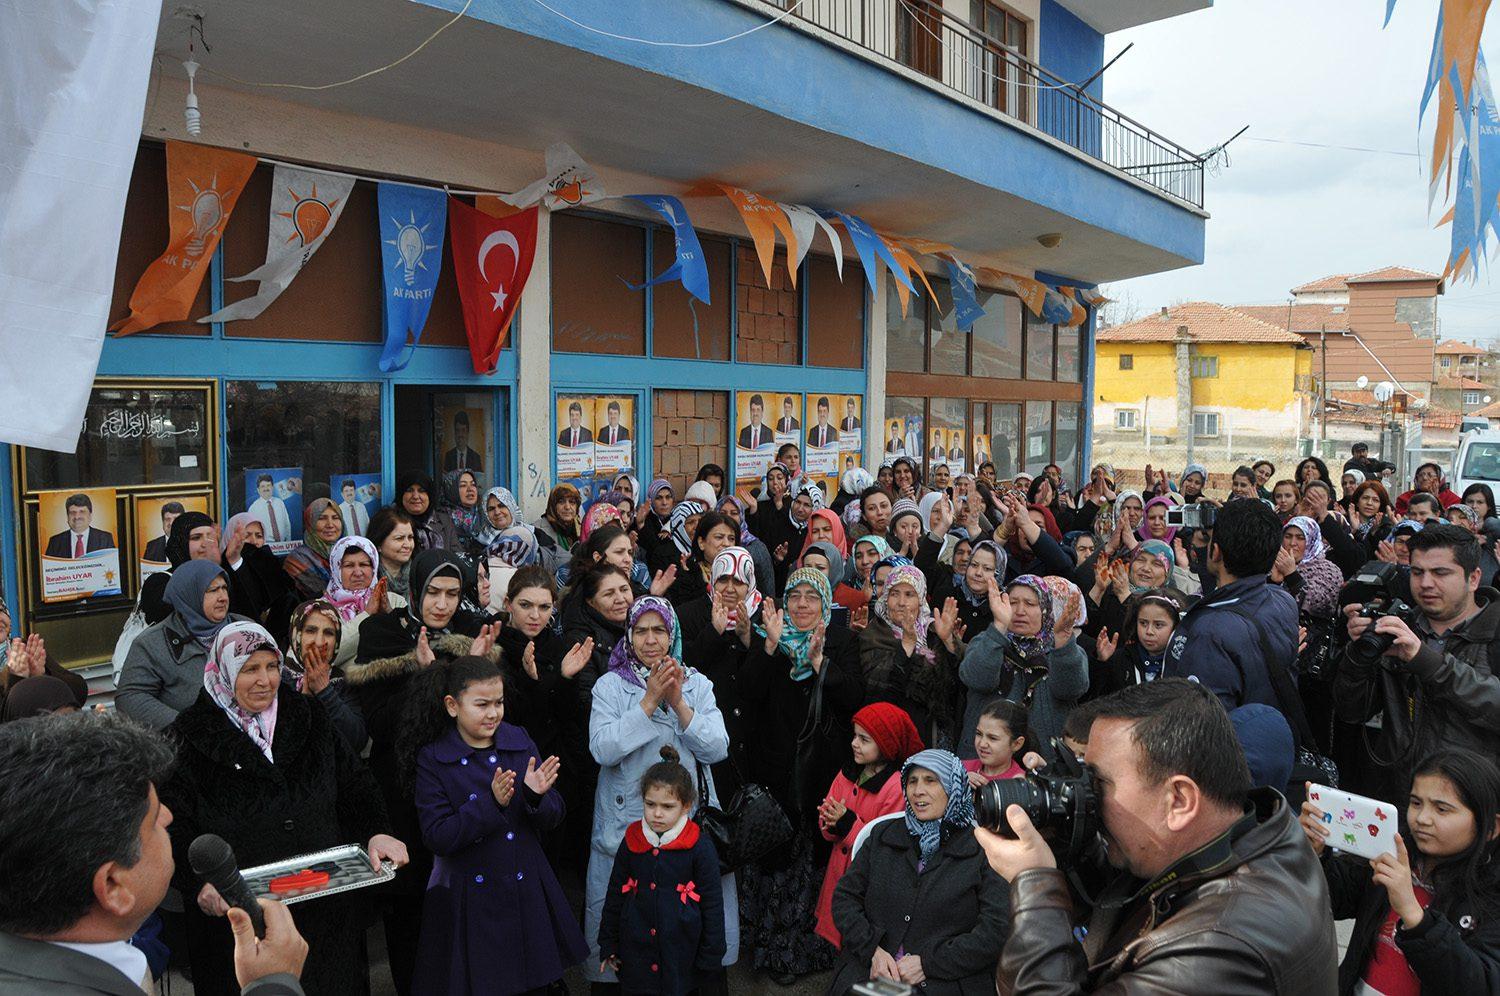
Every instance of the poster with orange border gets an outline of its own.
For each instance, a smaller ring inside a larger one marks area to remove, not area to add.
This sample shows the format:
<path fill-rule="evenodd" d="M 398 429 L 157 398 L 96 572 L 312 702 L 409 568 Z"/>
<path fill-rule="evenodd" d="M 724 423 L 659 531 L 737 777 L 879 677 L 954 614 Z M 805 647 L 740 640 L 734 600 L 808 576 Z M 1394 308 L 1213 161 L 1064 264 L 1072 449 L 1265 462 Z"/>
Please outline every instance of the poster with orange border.
<path fill-rule="evenodd" d="M 191 511 L 207 514 L 209 510 L 207 495 L 175 495 L 155 498 L 136 498 L 134 502 L 134 524 L 138 558 L 142 581 L 153 574 L 169 570 L 170 566 L 166 551 L 166 543 L 172 524 L 179 515 Z"/>
<path fill-rule="evenodd" d="M 118 541 L 117 491 L 111 487 L 41 492 L 38 499 L 37 536 L 43 602 L 52 603 L 78 600 L 100 595 L 122 594 Z"/>

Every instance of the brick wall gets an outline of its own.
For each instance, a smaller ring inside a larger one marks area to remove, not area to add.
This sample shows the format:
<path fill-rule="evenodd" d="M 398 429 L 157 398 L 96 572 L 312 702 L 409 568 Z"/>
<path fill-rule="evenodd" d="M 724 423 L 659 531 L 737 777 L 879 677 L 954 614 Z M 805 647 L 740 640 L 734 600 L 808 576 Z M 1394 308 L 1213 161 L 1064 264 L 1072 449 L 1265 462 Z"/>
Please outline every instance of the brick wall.
<path fill-rule="evenodd" d="M 737 359 L 742 362 L 794 364 L 799 362 L 800 339 L 798 314 L 799 304 L 798 293 L 792 285 L 780 256 L 772 269 L 770 286 L 765 283 L 763 270 L 752 244 L 740 243 L 736 269 L 737 290 L 736 298 L 738 330 Z"/>
<path fill-rule="evenodd" d="M 653 392 L 654 446 L 653 468 L 649 478 L 664 477 L 672 483 L 675 493 L 680 497 L 704 463 L 714 463 L 727 468 L 729 416 L 728 397 L 724 392 L 657 389 Z"/>

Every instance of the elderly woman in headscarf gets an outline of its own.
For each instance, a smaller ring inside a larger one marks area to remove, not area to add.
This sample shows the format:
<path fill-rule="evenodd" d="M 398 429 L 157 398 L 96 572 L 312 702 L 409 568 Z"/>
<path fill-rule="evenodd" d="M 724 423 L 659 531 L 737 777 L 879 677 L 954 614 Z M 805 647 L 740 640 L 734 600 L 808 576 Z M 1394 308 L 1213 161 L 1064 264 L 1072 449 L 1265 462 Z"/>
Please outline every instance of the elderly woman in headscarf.
<path fill-rule="evenodd" d="M 1364 472 L 1356 468 L 1346 468 L 1342 473 L 1341 480 L 1342 496 L 1337 500 L 1337 504 L 1342 507 L 1347 516 L 1354 503 L 1355 494 L 1360 484 L 1364 483 L 1366 478 Z"/>
<path fill-rule="evenodd" d="M 748 552 L 755 566 L 755 585 L 762 595 L 771 595 L 775 590 L 775 565 L 769 548 L 750 529 L 748 505 L 737 494 L 727 493 L 717 503 L 714 509 L 738 524 L 739 534 L 737 544 Z"/>
<path fill-rule="evenodd" d="M 1430 494 L 1437 498 L 1444 509 L 1461 502 L 1461 497 L 1449 488 L 1440 464 L 1429 462 L 1418 466 L 1415 471 L 1412 488 L 1395 498 L 1395 511 L 1398 517 L 1405 517 L 1411 498 L 1420 493 Z"/>
<path fill-rule="evenodd" d="M 994 971 L 1010 929 L 1009 885 L 992 870 L 974 835 L 973 796 L 961 760 L 947 750 L 927 749 L 912 755 L 902 768 L 905 816 L 875 821 L 832 895 L 833 922 L 841 934 L 841 958 L 828 994 L 842 996 L 858 984 L 874 978 L 922 979 L 922 992 L 936 996 L 963 996 L 994 991 Z"/>
<path fill-rule="evenodd" d="M 474 534 L 474 545 L 480 549 L 487 548 L 500 534 L 521 520 L 522 516 L 521 506 L 511 491 L 503 487 L 494 487 L 486 491 L 481 504 L 483 518 Z"/>
<path fill-rule="evenodd" d="M 348 745 L 357 753 L 362 753 L 367 740 L 367 732 L 364 720 L 344 680 L 342 667 L 334 662 L 343 650 L 342 641 L 347 629 L 338 606 L 325 598 L 301 603 L 291 614 L 288 648 L 283 663 L 284 678 L 298 691 L 317 698 Z"/>
<path fill-rule="evenodd" d="M 293 584 L 295 590 L 302 600 L 318 597 L 326 588 L 332 574 L 328 558 L 333 545 L 343 534 L 343 521 L 337 505 L 330 498 L 320 498 L 310 501 L 304 513 L 304 531 L 303 542 L 283 559 L 283 568 Z"/>
<path fill-rule="evenodd" d="M 447 540 L 441 527 L 446 517 L 436 517 L 437 502 L 438 496 L 431 478 L 425 474 L 417 471 L 409 471 L 397 477 L 396 488 L 397 496 L 396 503 L 411 520 L 417 549 L 440 549 L 446 546 Z"/>
<path fill-rule="evenodd" d="M 888 577 L 868 624 L 857 636 L 866 702 L 885 701 L 902 708 L 912 719 L 925 742 L 939 746 L 951 746 L 956 731 L 957 705 L 956 661 L 962 652 L 956 627 L 959 619 L 956 599 L 948 596 L 936 616 L 929 605 L 924 574 L 915 565 L 894 568 Z"/>
<path fill-rule="evenodd" d="M 826 789 L 847 758 L 850 722 L 865 698 L 856 638 L 849 629 L 831 624 L 832 594 L 826 578 L 820 571 L 800 567 L 787 578 L 783 608 L 762 607 L 762 624 L 754 628 L 748 667 L 752 683 L 745 693 L 761 714 L 753 768 L 744 776 L 765 786 L 790 818 L 795 834 L 771 869 L 757 864 L 746 869 L 741 881 L 743 925 L 748 943 L 755 947 L 754 964 L 784 982 L 831 966 L 832 950 L 811 931 L 828 846 L 818 826 L 818 808 Z"/>
<path fill-rule="evenodd" d="M 972 737 L 984 704 L 997 696 L 1018 703 L 1028 708 L 1031 727 L 1043 747 L 1060 734 L 1067 712 L 1089 686 L 1087 657 L 1076 641 L 1076 629 L 1083 621 L 1083 599 L 1069 596 L 1058 601 L 1052 586 L 1063 579 L 1047 580 L 1030 574 L 1017 577 L 1004 592 L 997 589 L 990 600 L 994 623 L 970 639 L 958 676 L 968 690 L 963 723 L 958 742 L 960 756 L 973 756 Z"/>
<path fill-rule="evenodd" d="M 187 946 L 196 990 L 207 993 L 235 992 L 234 939 L 223 923 L 213 922 L 228 912 L 224 897 L 192 873 L 187 850 L 198 834 L 213 833 L 229 843 L 243 868 L 354 842 L 365 846 L 372 862 L 406 863 L 407 847 L 389 834 L 387 812 L 371 774 L 323 711 L 281 678 L 282 656 L 270 634 L 254 622 L 242 621 L 226 624 L 214 639 L 200 674 L 198 695 L 166 731 L 178 744 L 177 764 L 161 792 L 162 803 L 172 810 L 171 838 L 178 871 L 176 881 L 186 897 Z M 312 992 L 357 996 L 368 992 L 368 961 L 363 950 L 368 894 L 356 892 L 325 898 L 296 907 L 297 928 L 310 945 L 300 978 Z"/>
<path fill-rule="evenodd" d="M 209 649 L 221 629 L 230 622 L 246 621 L 230 612 L 229 576 L 218 564 L 205 560 L 189 560 L 173 570 L 165 589 L 165 600 L 174 609 L 168 617 L 138 634 L 127 655 L 117 686 L 115 705 L 123 715 L 154 729 L 164 729 L 196 699 Z"/>
<path fill-rule="evenodd" d="M 1321 750 L 1328 751 L 1332 746 L 1324 740 L 1332 724 L 1331 677 L 1336 661 L 1336 628 L 1342 622 L 1339 601 L 1344 578 L 1340 568 L 1327 558 L 1329 547 L 1316 522 L 1311 517 L 1298 515 L 1290 519 L 1283 528 L 1282 544 L 1269 576 L 1269 582 L 1280 584 L 1297 599 L 1299 623 L 1307 632 L 1299 655 L 1297 673 L 1303 678 L 1299 686 L 1313 732 L 1319 737 Z M 1314 673 L 1321 675 L 1321 681 L 1308 676 Z"/>
<path fill-rule="evenodd" d="M 711 681 L 681 661 L 681 635 L 675 611 L 667 600 L 648 595 L 631 605 L 624 634 L 611 651 L 608 671 L 594 684 L 589 729 L 589 747 L 600 768 L 595 800 L 585 899 L 584 928 L 591 950 L 584 973 L 591 982 L 616 982 L 613 970 L 600 971 L 598 936 L 605 896 L 616 854 L 628 826 L 642 818 L 641 776 L 661 759 L 660 748 L 671 745 L 678 753 L 680 763 L 706 786 L 704 805 L 720 805 L 710 765 L 728 757 L 729 739 Z M 723 877 L 727 951 L 721 964 L 730 965 L 738 959 L 739 937 L 735 875 Z"/>
<path fill-rule="evenodd" d="M 341 669 L 356 659 L 359 645 L 359 628 L 368 617 L 394 609 L 405 608 L 407 598 L 389 593 L 388 582 L 381 577 L 381 559 L 374 543 L 363 537 L 343 537 L 335 543 L 329 553 L 330 579 L 320 599 L 334 606 L 343 625 L 344 639 L 338 644 L 331 664 Z"/>
<path fill-rule="evenodd" d="M 245 535 L 250 524 L 260 525 L 244 513 L 231 518 L 229 532 L 221 531 L 207 514 L 189 510 L 176 517 L 166 538 L 165 551 L 171 570 L 152 574 L 143 581 L 138 602 L 147 624 L 156 624 L 171 615 L 172 607 L 165 599 L 165 589 L 173 570 L 190 560 L 210 562 L 223 567 L 229 580 L 231 611 L 250 618 L 260 618 L 290 590 L 291 585 L 276 554 L 250 542 Z"/>

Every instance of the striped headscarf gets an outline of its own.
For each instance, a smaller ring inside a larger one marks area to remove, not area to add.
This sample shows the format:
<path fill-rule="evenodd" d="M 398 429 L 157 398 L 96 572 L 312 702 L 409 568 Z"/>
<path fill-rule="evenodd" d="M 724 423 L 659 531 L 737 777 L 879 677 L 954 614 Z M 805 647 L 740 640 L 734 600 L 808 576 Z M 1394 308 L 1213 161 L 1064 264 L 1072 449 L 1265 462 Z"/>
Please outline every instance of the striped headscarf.
<path fill-rule="evenodd" d="M 904 764 L 902 770 L 902 783 L 904 788 L 912 768 L 924 769 L 936 775 L 942 784 L 948 796 L 946 811 L 938 820 L 921 820 L 917 818 L 909 801 L 905 802 L 905 823 L 908 831 L 918 842 L 922 862 L 928 862 L 935 856 L 943 841 L 954 833 L 972 828 L 974 824 L 973 796 L 962 761 L 949 751 L 929 748 L 912 755 Z"/>
<path fill-rule="evenodd" d="M 707 511 L 707 507 L 702 503 L 692 500 L 685 500 L 675 505 L 668 519 L 667 523 L 670 539 L 681 555 L 689 555 L 693 548 L 693 538 L 687 528 L 687 520 L 694 516 L 700 516 Z"/>
<path fill-rule="evenodd" d="M 1040 577 L 1033 575 L 1021 575 L 1007 587 L 1008 591 L 1023 586 L 1033 591 L 1038 601 L 1041 624 L 1037 633 L 1031 636 L 1022 636 L 1012 633 L 1008 638 L 1029 664 L 1033 664 L 1054 649 L 1053 641 L 1055 621 L 1052 592 Z"/>

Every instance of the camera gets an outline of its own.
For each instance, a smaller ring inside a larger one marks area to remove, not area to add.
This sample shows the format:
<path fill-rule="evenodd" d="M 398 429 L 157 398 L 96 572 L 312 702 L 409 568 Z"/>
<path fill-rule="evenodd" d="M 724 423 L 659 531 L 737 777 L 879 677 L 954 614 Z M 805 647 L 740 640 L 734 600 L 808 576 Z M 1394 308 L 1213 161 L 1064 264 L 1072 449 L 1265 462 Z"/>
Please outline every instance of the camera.
<path fill-rule="evenodd" d="M 1035 827 L 1052 842 L 1059 859 L 1078 856 L 1093 842 L 1102 827 L 1099 818 L 1099 794 L 1092 776 L 1060 738 L 1050 741 L 1055 760 L 1042 769 L 1028 773 L 1025 777 L 992 781 L 975 790 L 974 806 L 977 824 L 1010 839 L 1016 836 L 1004 815 L 1011 804 L 1021 806 Z"/>
<path fill-rule="evenodd" d="M 1398 565 L 1375 560 L 1366 563 L 1347 583 L 1342 601 L 1346 604 L 1362 604 L 1358 617 L 1376 621 L 1385 616 L 1394 616 L 1411 628 L 1415 628 L 1421 617 L 1420 611 L 1405 603 L 1400 596 L 1402 576 Z M 1377 664 L 1392 647 L 1395 638 L 1387 634 L 1377 633 L 1373 625 L 1348 645 L 1348 654 L 1351 660 L 1367 665 Z"/>
<path fill-rule="evenodd" d="M 1195 503 L 1186 505 L 1174 506 L 1166 508 L 1166 523 L 1169 528 L 1209 529 L 1214 526 L 1217 509 L 1211 505 Z"/>

